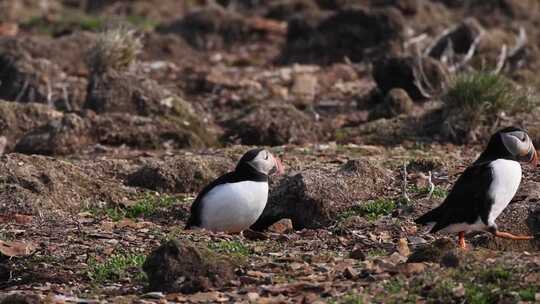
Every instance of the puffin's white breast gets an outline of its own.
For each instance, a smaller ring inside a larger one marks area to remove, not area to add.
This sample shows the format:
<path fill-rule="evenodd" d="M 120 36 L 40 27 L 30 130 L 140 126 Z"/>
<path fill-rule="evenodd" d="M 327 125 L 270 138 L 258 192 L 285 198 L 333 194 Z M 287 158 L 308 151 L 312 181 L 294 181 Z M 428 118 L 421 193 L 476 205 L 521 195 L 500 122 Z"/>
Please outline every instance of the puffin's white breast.
<path fill-rule="evenodd" d="M 243 231 L 255 223 L 263 211 L 268 199 L 268 182 L 241 181 L 243 182 L 230 183 L 219 185 L 208 192 L 202 199 L 201 220 L 201 224 L 203 228 L 214 231 L 237 232 Z"/>
<path fill-rule="evenodd" d="M 521 182 L 522 172 L 520 164 L 515 161 L 503 159 L 499 159 L 492 162 L 490 165 L 492 169 L 492 182 L 488 191 L 488 195 L 492 198 L 493 202 L 488 218 L 488 224 L 493 227 L 496 219 L 508 205 L 516 193 Z"/>

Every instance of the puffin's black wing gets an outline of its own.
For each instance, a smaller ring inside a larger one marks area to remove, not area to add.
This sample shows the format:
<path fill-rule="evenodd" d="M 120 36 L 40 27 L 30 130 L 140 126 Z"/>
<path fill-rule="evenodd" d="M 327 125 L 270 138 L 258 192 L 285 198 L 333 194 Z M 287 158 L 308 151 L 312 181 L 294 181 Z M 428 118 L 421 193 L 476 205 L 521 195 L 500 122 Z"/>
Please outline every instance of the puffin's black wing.
<path fill-rule="evenodd" d="M 492 203 L 492 199 L 488 194 L 488 190 L 492 182 L 492 169 L 489 162 L 479 164 L 475 164 L 467 168 L 458 179 L 447 197 L 441 205 L 415 220 L 419 224 L 426 224 L 432 222 L 436 223 L 433 227 L 430 232 L 433 233 L 445 228 L 451 224 L 460 223 L 475 223 L 479 216 L 485 224 L 487 222 L 487 218 L 491 208 Z"/>
<path fill-rule="evenodd" d="M 198 194 L 191 207 L 191 214 L 189 219 L 186 225 L 185 229 L 191 229 L 192 227 L 196 227 L 201 225 L 201 219 L 200 215 L 202 208 L 202 198 L 212 189 L 217 186 L 222 184 L 235 182 L 238 178 L 236 176 L 235 172 L 230 172 L 221 176 L 203 188 L 201 192 Z"/>

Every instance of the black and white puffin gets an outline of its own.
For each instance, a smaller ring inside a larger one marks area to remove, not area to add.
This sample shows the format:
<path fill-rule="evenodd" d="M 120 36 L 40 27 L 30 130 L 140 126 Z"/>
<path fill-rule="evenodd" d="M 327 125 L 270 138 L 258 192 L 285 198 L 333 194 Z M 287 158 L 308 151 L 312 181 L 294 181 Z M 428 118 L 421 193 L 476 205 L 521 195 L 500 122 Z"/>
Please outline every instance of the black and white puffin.
<path fill-rule="evenodd" d="M 217 232 L 239 233 L 248 228 L 255 223 L 264 210 L 267 202 L 269 189 L 268 176 L 273 170 L 282 175 L 284 170 L 279 159 L 263 148 L 257 148 L 246 152 L 239 161 L 234 171 L 224 174 L 205 187 L 197 196 L 191 207 L 191 215 L 186 225 L 186 229 L 197 227 Z"/>
<path fill-rule="evenodd" d="M 510 202 L 516 193 L 521 182 L 522 174 L 520 162 L 531 163 L 535 168 L 538 160 L 536 150 L 527 132 L 522 129 L 514 127 L 507 127 L 495 133 L 491 138 L 486 148 L 475 162 L 465 170 L 459 178 L 442 204 L 415 220 L 416 223 L 424 225 L 434 223 L 430 231 L 432 233 L 439 231 L 459 234 L 459 247 L 466 249 L 464 236 L 466 232 L 477 231 L 487 231 L 498 237 L 519 240 L 531 240 L 533 236 L 518 236 L 505 232 L 498 231 L 495 221 Z"/>

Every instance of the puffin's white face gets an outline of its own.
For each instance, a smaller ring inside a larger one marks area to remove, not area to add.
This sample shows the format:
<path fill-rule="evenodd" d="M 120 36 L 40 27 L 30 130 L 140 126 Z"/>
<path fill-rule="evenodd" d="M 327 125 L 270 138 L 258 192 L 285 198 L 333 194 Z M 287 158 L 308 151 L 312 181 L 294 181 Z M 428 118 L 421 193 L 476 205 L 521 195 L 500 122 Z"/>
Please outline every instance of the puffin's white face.
<path fill-rule="evenodd" d="M 537 159 L 537 155 L 536 150 L 530 138 L 526 132 L 517 130 L 518 131 L 514 131 L 501 133 L 501 138 L 504 145 L 507 150 L 519 161 L 529 162 L 536 166 Z"/>
<path fill-rule="evenodd" d="M 284 170 L 282 165 L 279 159 L 275 157 L 269 152 L 263 148 L 252 160 L 246 162 L 256 170 L 264 174 L 268 175 L 272 170 L 272 169 L 276 169 L 278 174 L 283 174 Z"/>

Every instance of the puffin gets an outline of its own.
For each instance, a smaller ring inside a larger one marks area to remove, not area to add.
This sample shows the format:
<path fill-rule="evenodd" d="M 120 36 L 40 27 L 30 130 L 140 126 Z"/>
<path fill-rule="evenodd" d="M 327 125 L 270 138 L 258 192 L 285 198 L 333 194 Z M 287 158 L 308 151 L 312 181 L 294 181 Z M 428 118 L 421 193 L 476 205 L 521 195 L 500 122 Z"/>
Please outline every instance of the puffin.
<path fill-rule="evenodd" d="M 264 148 L 258 148 L 247 151 L 240 159 L 234 171 L 224 174 L 203 188 L 194 201 L 191 207 L 191 214 L 185 229 L 202 228 L 215 232 L 241 233 L 255 223 L 263 211 L 267 203 L 269 188 L 269 175 L 275 172 L 279 175 L 284 174 L 284 169 L 280 160 Z"/>
<path fill-rule="evenodd" d="M 527 132 L 521 128 L 513 127 L 506 127 L 492 135 L 485 149 L 476 160 L 462 174 L 455 183 L 450 192 L 441 205 L 426 213 L 415 220 L 418 225 L 433 225 L 429 232 L 434 233 L 438 231 L 449 233 L 458 233 L 458 246 L 463 249 L 467 249 L 464 237 L 466 233 L 474 231 L 486 231 L 491 233 L 496 237 L 518 240 L 531 240 L 533 236 L 521 236 L 499 231 L 495 222 L 498 217 L 508 205 L 516 193 L 520 184 L 522 176 L 522 171 L 520 163 L 528 163 L 536 167 L 538 160 L 537 152 Z"/>

